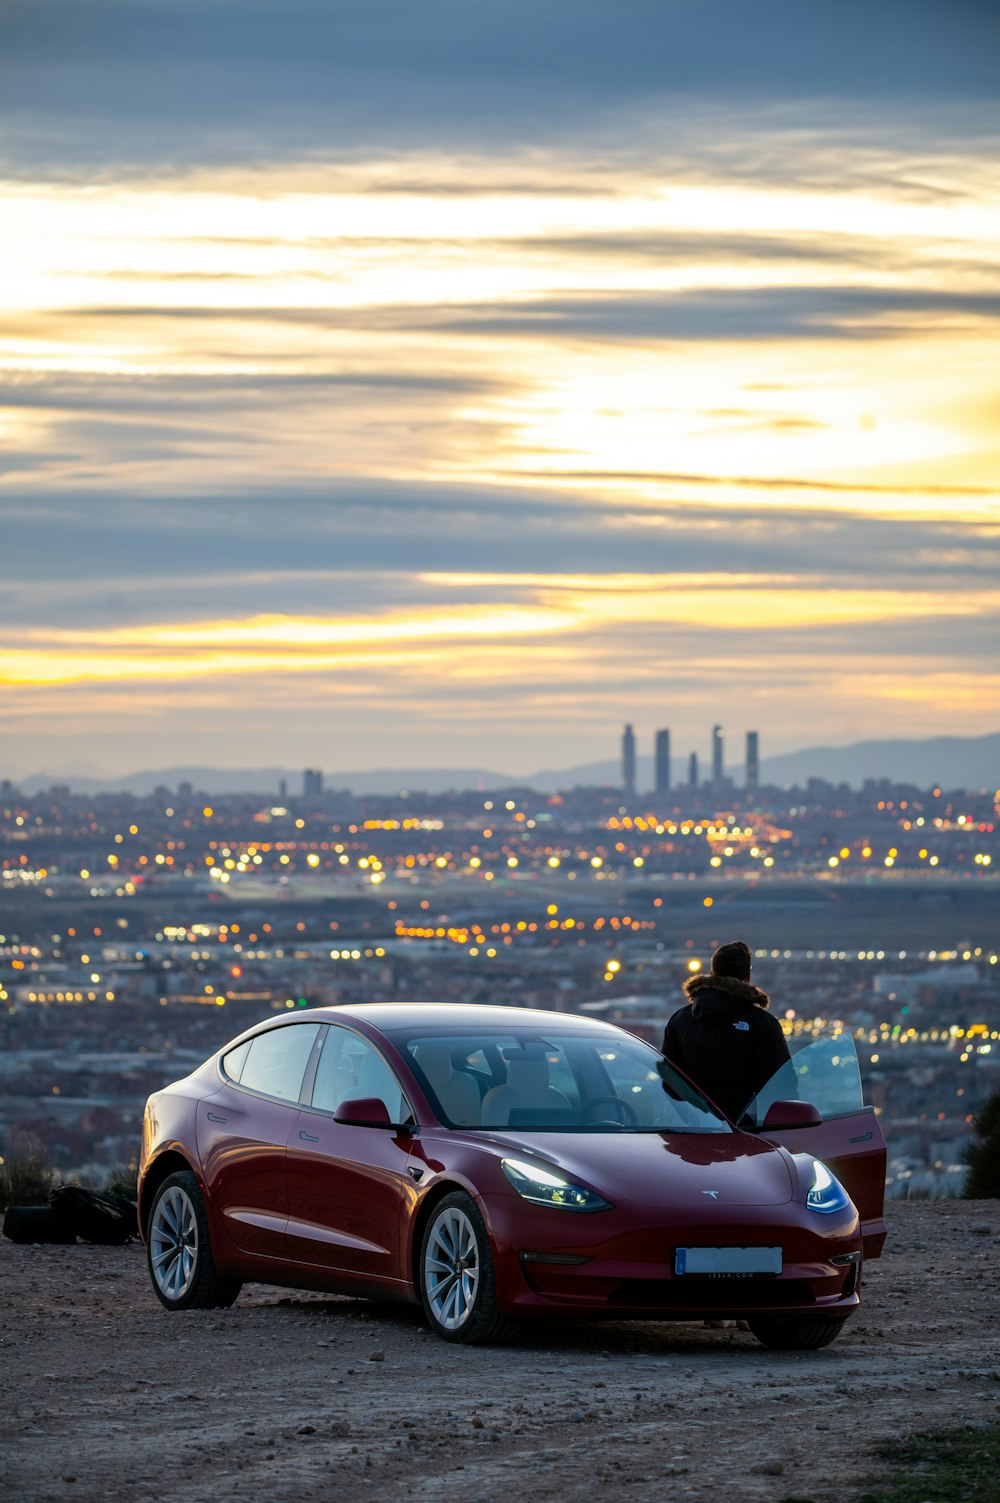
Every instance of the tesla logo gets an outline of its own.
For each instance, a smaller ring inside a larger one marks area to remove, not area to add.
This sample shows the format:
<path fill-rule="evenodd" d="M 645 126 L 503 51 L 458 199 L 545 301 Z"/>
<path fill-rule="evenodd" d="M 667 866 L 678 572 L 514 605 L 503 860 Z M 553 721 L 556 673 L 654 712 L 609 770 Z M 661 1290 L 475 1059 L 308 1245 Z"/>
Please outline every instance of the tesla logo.
<path fill-rule="evenodd" d="M 710 1197 L 714 1200 L 717 1199 L 720 1193 L 718 1190 L 703 1190 L 701 1193 Z"/>

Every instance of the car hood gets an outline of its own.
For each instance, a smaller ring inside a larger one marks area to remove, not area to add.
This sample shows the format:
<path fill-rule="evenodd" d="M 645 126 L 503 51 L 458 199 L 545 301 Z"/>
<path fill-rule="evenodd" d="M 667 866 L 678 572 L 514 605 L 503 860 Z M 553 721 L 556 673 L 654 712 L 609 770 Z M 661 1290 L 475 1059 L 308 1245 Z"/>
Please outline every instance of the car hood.
<path fill-rule="evenodd" d="M 580 1181 L 614 1202 L 629 1202 L 660 1207 L 704 1207 L 713 1201 L 720 1207 L 788 1204 L 795 1192 L 795 1181 L 784 1151 L 745 1133 L 718 1134 L 634 1133 L 581 1134 L 514 1132 L 489 1133 L 488 1141 L 498 1152 L 553 1165 L 571 1179 Z M 477 1135 L 481 1144 L 486 1135 Z"/>

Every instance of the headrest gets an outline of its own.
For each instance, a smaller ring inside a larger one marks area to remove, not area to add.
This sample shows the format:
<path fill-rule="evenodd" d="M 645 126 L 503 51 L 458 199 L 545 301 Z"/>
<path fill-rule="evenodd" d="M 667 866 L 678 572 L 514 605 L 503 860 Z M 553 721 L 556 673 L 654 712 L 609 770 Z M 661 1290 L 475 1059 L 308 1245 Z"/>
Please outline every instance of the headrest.
<path fill-rule="evenodd" d="M 544 1056 L 514 1056 L 508 1059 L 507 1084 L 517 1094 L 527 1095 L 544 1092 L 549 1086 L 548 1064 Z"/>
<path fill-rule="evenodd" d="M 427 1041 L 416 1046 L 413 1053 L 414 1061 L 424 1073 L 432 1087 L 442 1087 L 449 1081 L 453 1073 L 450 1049 L 445 1043 L 436 1041 Z"/>
<path fill-rule="evenodd" d="M 362 1059 L 358 1074 L 357 1088 L 359 1096 L 379 1096 L 384 1091 L 391 1088 L 391 1077 L 387 1067 L 379 1055 L 372 1051 L 365 1054 Z"/>

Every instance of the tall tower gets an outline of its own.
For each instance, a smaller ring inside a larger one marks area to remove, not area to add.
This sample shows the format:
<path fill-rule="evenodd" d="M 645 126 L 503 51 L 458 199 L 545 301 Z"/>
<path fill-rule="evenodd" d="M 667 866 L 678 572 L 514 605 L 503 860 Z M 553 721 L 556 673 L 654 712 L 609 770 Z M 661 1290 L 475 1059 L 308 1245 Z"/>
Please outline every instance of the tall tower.
<path fill-rule="evenodd" d="M 655 741 L 655 790 L 657 794 L 664 794 L 670 792 L 671 782 L 670 737 L 670 729 L 661 729 L 656 732 Z"/>
<path fill-rule="evenodd" d="M 759 787 L 759 741 L 758 732 L 748 730 L 746 740 L 746 760 L 745 783 L 747 792 L 756 792 Z"/>
<path fill-rule="evenodd" d="M 690 752 L 689 763 L 688 785 L 690 789 L 695 790 L 699 787 L 699 778 L 698 757 L 697 752 Z"/>
<path fill-rule="evenodd" d="M 622 782 L 624 791 L 627 796 L 634 796 L 636 783 L 636 758 L 634 730 L 632 724 L 625 724 L 621 745 L 622 759 Z"/>
<path fill-rule="evenodd" d="M 717 789 L 721 788 L 724 778 L 724 749 L 722 731 L 722 726 L 716 724 L 712 729 L 712 785 Z"/>

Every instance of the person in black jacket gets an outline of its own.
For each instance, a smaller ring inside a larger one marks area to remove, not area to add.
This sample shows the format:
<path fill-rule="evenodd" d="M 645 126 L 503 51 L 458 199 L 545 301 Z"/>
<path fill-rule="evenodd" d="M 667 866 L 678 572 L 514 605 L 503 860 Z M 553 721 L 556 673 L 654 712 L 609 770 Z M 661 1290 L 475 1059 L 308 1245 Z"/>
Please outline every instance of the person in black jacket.
<path fill-rule="evenodd" d="M 713 955 L 711 973 L 693 976 L 683 984 L 689 1001 L 672 1015 L 665 1029 L 662 1053 L 668 1062 L 680 1068 L 733 1122 L 738 1122 L 747 1105 L 790 1056 L 779 1021 L 768 1012 L 770 1001 L 766 993 L 750 983 L 751 951 L 743 941 L 734 941 L 719 948 Z"/>

